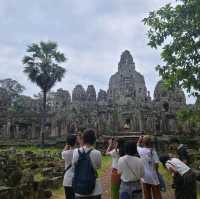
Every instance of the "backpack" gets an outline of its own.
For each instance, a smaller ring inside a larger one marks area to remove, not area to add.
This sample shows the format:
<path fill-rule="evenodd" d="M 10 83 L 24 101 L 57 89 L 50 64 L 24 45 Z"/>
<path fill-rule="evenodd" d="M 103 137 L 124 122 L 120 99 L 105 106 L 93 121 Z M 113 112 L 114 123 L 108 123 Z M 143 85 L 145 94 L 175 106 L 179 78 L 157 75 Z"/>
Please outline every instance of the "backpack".
<path fill-rule="evenodd" d="M 96 170 L 94 169 L 90 158 L 90 154 L 93 149 L 90 149 L 87 153 L 83 148 L 83 152 L 81 152 L 78 148 L 79 157 L 77 163 L 75 164 L 74 177 L 72 183 L 73 188 L 75 193 L 82 195 L 88 195 L 92 193 L 95 187 L 96 182 L 97 174 Z"/>

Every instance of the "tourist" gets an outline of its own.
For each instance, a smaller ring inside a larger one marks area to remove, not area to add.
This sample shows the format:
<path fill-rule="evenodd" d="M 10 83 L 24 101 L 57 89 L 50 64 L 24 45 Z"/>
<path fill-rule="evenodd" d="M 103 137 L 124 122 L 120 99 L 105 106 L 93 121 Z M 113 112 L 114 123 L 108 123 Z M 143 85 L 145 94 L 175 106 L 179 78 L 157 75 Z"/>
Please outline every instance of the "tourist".
<path fill-rule="evenodd" d="M 190 168 L 190 167 L 185 164 L 184 162 L 177 158 L 171 158 L 167 155 L 168 156 L 164 156 L 160 157 L 160 160 L 165 168 L 167 168 L 172 175 L 174 180 L 173 188 L 175 188 L 175 198 L 178 199 L 196 199 L 197 197 L 197 196 L 196 177 L 194 173 Z"/>
<path fill-rule="evenodd" d="M 128 141 L 125 145 L 125 154 L 124 156 L 119 158 L 118 163 L 118 171 L 121 176 L 120 195 L 120 199 L 142 199 L 142 189 L 140 180 L 144 175 L 144 170 L 143 161 L 138 157 L 137 156 L 137 151 L 136 144 L 133 144 L 135 143 Z"/>
<path fill-rule="evenodd" d="M 83 133 L 79 131 L 77 134 L 77 145 L 80 147 L 84 146 L 83 145 Z"/>
<path fill-rule="evenodd" d="M 158 156 L 155 150 L 154 148 L 153 150 L 153 145 L 152 140 L 150 136 L 141 136 L 138 141 L 137 146 L 137 151 L 141 158 L 143 158 L 145 174 L 143 178 L 142 179 L 143 189 L 144 199 L 161 199 L 160 184 L 158 176 L 158 172 L 159 160 Z"/>
<path fill-rule="evenodd" d="M 171 142 L 174 146 L 176 150 L 176 154 L 177 154 L 179 159 L 185 163 L 187 163 L 185 164 L 189 163 L 189 156 L 187 151 L 187 147 L 183 144 L 181 144 L 179 140 L 175 138 L 171 140 Z"/>
<path fill-rule="evenodd" d="M 62 153 L 62 157 L 65 161 L 65 170 L 64 175 L 63 184 L 65 191 L 65 195 L 66 199 L 74 199 L 74 192 L 72 186 L 72 180 L 73 176 L 72 163 L 73 153 L 75 148 L 76 142 L 76 136 L 74 135 L 69 135 L 67 138 L 67 144 L 64 149 Z"/>
<path fill-rule="evenodd" d="M 97 171 L 101 166 L 101 152 L 95 149 L 94 147 L 96 140 L 95 131 L 92 129 L 87 129 L 84 131 L 83 138 L 83 147 L 74 150 L 73 158 L 72 163 L 74 170 L 74 174 L 73 185 L 75 193 L 75 198 L 78 199 L 101 199 L 102 189 L 101 185 L 100 180 L 97 175 Z M 89 185 L 88 182 L 92 182 Z M 95 174 L 95 178 L 94 180 L 94 176 Z M 85 190 L 83 189 L 85 186 Z"/>
<path fill-rule="evenodd" d="M 120 181 L 120 175 L 119 175 L 117 170 L 118 168 L 118 159 L 122 156 L 124 155 L 124 140 L 122 139 L 115 140 L 110 138 L 108 147 L 106 151 L 106 154 L 111 156 L 112 158 L 112 166 L 111 183 L 111 199 L 119 199 L 119 195 Z"/>

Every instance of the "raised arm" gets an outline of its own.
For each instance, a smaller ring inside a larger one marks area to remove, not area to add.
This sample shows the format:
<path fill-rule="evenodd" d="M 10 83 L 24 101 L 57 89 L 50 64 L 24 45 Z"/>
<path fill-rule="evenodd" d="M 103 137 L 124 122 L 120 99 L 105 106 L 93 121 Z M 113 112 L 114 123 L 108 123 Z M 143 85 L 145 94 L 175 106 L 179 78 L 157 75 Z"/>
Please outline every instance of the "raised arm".
<path fill-rule="evenodd" d="M 106 155 L 110 155 L 110 151 L 112 150 L 113 141 L 114 140 L 110 139 L 108 141 L 108 146 L 106 151 Z"/>
<path fill-rule="evenodd" d="M 137 143 L 137 146 L 142 146 L 142 144 L 143 136 L 140 136 Z"/>

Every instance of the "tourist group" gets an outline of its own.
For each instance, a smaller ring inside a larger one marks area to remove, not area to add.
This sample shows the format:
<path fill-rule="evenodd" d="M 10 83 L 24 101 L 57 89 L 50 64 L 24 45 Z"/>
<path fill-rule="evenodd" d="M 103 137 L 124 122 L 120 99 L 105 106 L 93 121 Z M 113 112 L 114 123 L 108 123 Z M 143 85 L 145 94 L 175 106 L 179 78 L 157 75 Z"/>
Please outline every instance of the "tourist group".
<path fill-rule="evenodd" d="M 177 147 L 177 153 L 172 155 L 171 154 L 163 155 L 159 157 L 153 144 L 151 136 L 140 136 L 137 142 L 131 141 L 132 140 L 126 141 L 122 139 L 110 139 L 105 154 L 112 157 L 111 184 L 111 196 L 104 199 L 162 199 L 162 192 L 166 192 L 167 190 L 164 177 L 159 172 L 159 166 L 163 165 L 166 170 L 173 176 L 173 183 L 172 187 L 174 191 L 174 199 L 197 199 L 195 174 L 188 165 L 188 156 L 186 148 L 182 144 Z M 101 152 L 95 148 L 96 138 L 94 129 L 86 129 L 83 134 L 77 135 L 69 135 L 67 138 L 67 143 L 62 153 L 62 157 L 65 161 L 65 168 L 63 184 L 65 191 L 65 195 L 66 199 L 100 199 L 104 196 L 102 193 L 106 191 L 102 189 L 101 181 L 98 175 L 97 169 L 101 168 L 102 158 Z"/>

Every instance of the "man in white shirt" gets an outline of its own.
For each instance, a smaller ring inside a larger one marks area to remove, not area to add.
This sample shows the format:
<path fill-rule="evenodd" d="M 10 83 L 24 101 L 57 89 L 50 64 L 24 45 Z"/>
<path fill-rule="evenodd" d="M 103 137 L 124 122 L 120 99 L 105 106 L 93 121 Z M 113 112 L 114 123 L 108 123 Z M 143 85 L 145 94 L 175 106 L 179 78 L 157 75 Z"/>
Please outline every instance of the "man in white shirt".
<path fill-rule="evenodd" d="M 76 142 L 76 136 L 74 135 L 69 135 L 67 138 L 67 144 L 62 152 L 62 157 L 65 161 L 65 170 L 64 175 L 63 184 L 65 191 L 65 195 L 66 199 L 74 199 L 74 194 L 72 186 L 72 180 L 73 176 L 72 163 L 73 153 L 75 148 Z"/>

